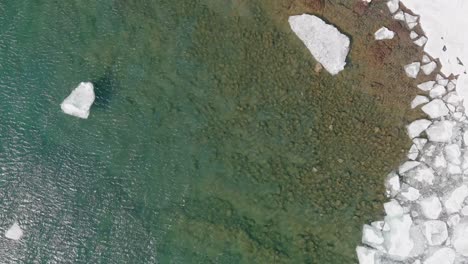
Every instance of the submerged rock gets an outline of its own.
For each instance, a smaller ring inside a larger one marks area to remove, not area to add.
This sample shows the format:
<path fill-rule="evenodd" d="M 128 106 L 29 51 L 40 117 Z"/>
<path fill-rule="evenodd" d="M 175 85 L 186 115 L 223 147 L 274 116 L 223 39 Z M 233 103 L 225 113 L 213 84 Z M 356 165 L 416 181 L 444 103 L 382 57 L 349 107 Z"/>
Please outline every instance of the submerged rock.
<path fill-rule="evenodd" d="M 86 119 L 88 118 L 90 109 L 95 99 L 94 87 L 92 83 L 88 82 L 81 82 L 62 103 L 61 106 L 62 111 L 67 114 L 70 115 L 81 118 Z"/>
<path fill-rule="evenodd" d="M 343 34 L 339 32 L 337 28 L 331 25 L 327 24 L 317 16 L 303 14 L 289 17 L 289 23 L 291 28 L 306 46 L 314 57 L 330 74 L 335 75 L 344 69 L 346 57 L 348 56 L 350 42 L 349 38 Z"/>

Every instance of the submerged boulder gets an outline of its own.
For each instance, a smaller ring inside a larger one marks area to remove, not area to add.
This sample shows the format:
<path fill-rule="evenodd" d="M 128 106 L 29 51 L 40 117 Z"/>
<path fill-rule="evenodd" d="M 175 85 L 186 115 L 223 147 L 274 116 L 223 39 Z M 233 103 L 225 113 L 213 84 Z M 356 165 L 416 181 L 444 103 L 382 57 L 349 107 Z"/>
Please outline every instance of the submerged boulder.
<path fill-rule="evenodd" d="M 332 25 L 326 23 L 318 17 L 313 15 L 303 14 L 289 17 L 289 23 L 292 29 L 309 50 L 313 56 L 330 74 L 335 75 L 344 69 L 346 58 L 349 52 L 350 41 L 347 36 L 338 31 L 338 29 Z"/>
<path fill-rule="evenodd" d="M 70 115 L 81 118 L 86 119 L 88 118 L 90 109 L 95 99 L 94 87 L 91 82 L 81 82 L 62 103 L 61 106 L 62 111 L 67 114 Z"/>

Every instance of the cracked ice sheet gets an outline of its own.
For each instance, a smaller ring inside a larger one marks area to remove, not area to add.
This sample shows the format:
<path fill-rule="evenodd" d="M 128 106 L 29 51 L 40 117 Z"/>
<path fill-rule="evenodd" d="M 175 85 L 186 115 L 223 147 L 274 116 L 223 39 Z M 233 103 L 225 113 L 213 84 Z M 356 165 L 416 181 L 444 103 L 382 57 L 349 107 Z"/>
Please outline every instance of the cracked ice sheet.
<path fill-rule="evenodd" d="M 420 16 L 420 24 L 428 39 L 424 49 L 425 52 L 434 58 L 439 58 L 442 66 L 441 71 L 444 75 L 448 76 L 453 73 L 455 75 L 461 74 L 465 71 L 465 67 L 458 62 L 458 58 L 466 65 L 468 62 L 468 46 L 463 44 L 468 42 L 468 34 L 459 34 L 465 30 L 468 25 L 468 1 L 464 0 L 453 0 L 449 1 L 443 0 L 401 0 L 402 3 L 416 14 Z M 446 48 L 444 52 L 444 45 Z"/>

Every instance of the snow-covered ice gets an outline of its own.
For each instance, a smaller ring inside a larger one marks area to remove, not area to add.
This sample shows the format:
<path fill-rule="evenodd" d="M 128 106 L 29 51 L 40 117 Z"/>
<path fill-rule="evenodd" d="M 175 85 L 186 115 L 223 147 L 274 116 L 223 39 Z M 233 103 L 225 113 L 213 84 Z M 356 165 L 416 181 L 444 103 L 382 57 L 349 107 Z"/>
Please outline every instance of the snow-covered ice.
<path fill-rule="evenodd" d="M 424 234 L 427 240 L 428 245 L 433 246 L 440 245 L 446 241 L 448 237 L 448 233 L 446 223 L 442 221 L 438 220 L 430 220 L 428 221 L 427 221 L 423 224 L 424 228 Z"/>
<path fill-rule="evenodd" d="M 23 235 L 23 231 L 17 222 L 15 222 L 5 233 L 5 237 L 9 239 L 16 240 L 20 240 Z"/>
<path fill-rule="evenodd" d="M 393 39 L 395 35 L 395 33 L 387 28 L 386 27 L 382 27 L 374 33 L 375 38 L 376 40 L 380 40 Z"/>
<path fill-rule="evenodd" d="M 345 61 L 349 51 L 350 40 L 347 36 L 338 31 L 338 29 L 332 25 L 326 23 L 318 17 L 313 15 L 303 14 L 302 15 L 290 16 L 289 19 L 289 23 L 293 31 L 306 46 L 314 57 L 330 74 L 335 75 L 344 69 L 346 62 Z"/>
<path fill-rule="evenodd" d="M 61 108 L 64 113 L 77 117 L 85 119 L 89 116 L 91 107 L 95 99 L 94 87 L 92 83 L 88 82 L 81 82 L 61 104 Z"/>

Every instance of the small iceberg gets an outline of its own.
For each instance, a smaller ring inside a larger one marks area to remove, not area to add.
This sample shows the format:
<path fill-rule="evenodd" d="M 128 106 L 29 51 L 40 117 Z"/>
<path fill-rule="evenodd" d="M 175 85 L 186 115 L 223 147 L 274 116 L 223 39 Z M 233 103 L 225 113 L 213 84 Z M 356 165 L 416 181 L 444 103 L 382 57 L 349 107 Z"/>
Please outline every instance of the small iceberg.
<path fill-rule="evenodd" d="M 61 106 L 62 111 L 66 114 L 85 119 L 87 119 L 90 113 L 90 109 L 95 99 L 94 87 L 91 82 L 81 82 L 62 103 Z"/>
<path fill-rule="evenodd" d="M 349 52 L 350 41 L 347 36 L 338 31 L 338 29 L 332 25 L 326 23 L 317 16 L 303 14 L 289 17 L 289 23 L 293 31 L 306 46 L 314 57 L 330 74 L 335 75 L 344 69 L 346 62 L 346 58 Z"/>
<path fill-rule="evenodd" d="M 9 239 L 15 240 L 19 240 L 23 235 L 23 231 L 17 222 L 15 222 L 5 233 L 5 237 Z"/>

